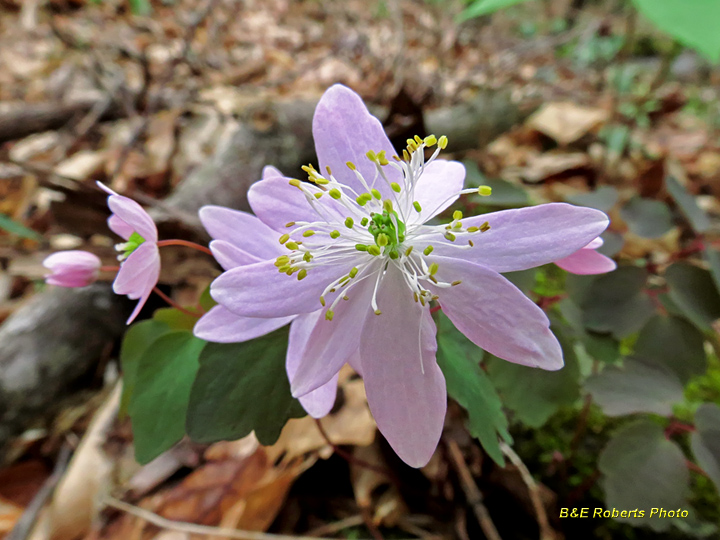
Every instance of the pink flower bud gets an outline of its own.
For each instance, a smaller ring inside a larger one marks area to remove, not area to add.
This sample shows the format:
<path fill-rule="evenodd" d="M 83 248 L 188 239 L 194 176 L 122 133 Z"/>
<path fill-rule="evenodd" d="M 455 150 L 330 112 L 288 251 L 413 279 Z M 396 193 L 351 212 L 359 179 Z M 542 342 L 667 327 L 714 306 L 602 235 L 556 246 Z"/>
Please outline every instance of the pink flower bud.
<path fill-rule="evenodd" d="M 55 253 L 47 257 L 43 262 L 43 266 L 49 269 L 52 273 L 44 278 L 48 284 L 64 287 L 84 287 L 96 281 L 97 279 L 101 263 L 100 259 L 95 255 L 89 252 L 77 250 L 69 250 Z"/>

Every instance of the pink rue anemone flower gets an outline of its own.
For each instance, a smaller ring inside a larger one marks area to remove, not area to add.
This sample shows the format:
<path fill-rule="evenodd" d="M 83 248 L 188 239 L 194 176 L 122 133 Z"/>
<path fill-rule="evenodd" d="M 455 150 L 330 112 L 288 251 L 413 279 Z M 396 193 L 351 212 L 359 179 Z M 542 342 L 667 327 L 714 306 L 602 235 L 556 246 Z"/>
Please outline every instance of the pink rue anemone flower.
<path fill-rule="evenodd" d="M 199 213 L 200 219 L 208 233 L 213 239 L 209 246 L 219 264 L 226 271 L 238 267 L 276 258 L 287 251 L 278 241 L 278 233 L 251 214 L 217 206 L 204 206 Z M 241 342 L 257 338 L 292 322 L 290 342 L 286 362 L 287 375 L 291 380 L 296 372 L 302 347 L 297 347 L 297 340 L 302 332 L 298 330 L 298 323 L 302 326 L 302 319 L 296 323 L 297 316 L 286 316 L 274 318 L 259 318 L 239 316 L 218 304 L 202 317 L 194 326 L 194 335 L 207 341 L 225 343 Z M 328 414 L 334 405 L 337 388 L 337 374 L 330 381 L 299 398 L 306 411 L 315 418 L 320 418 Z M 275 167 L 268 166 L 263 169 L 263 179 L 284 177 Z M 238 234 L 239 231 L 248 231 L 248 234 Z"/>
<path fill-rule="evenodd" d="M 511 362 L 553 370 L 563 367 L 562 351 L 544 312 L 499 273 L 521 270 L 564 259 L 596 238 L 609 224 L 604 212 L 565 204 L 549 204 L 464 218 L 457 211 L 448 225 L 430 225 L 426 222 L 453 204 L 461 194 L 479 190 L 463 190 L 465 171 L 462 163 L 435 159 L 447 143 L 446 137 L 408 140 L 408 147 L 397 155 L 379 122 L 367 110 L 360 97 L 344 86 L 334 85 L 322 96 L 315 113 L 312 127 L 321 172 L 305 166 L 310 182 L 278 177 L 257 181 L 248 192 L 249 203 L 260 221 L 233 233 L 259 241 L 273 228 L 284 250 L 277 258 L 228 268 L 211 286 L 211 294 L 224 310 L 237 316 L 261 319 L 294 318 L 289 347 L 297 357 L 290 378 L 293 395 L 302 397 L 329 383 L 347 361 L 357 369 L 364 379 L 369 406 L 383 435 L 401 458 L 416 468 L 429 462 L 441 435 L 446 409 L 446 383 L 436 360 L 436 328 L 430 313 L 430 302 L 437 302 L 456 327 L 478 346 Z M 424 157 L 425 149 L 436 147 L 429 160 Z"/>
<path fill-rule="evenodd" d="M 68 288 L 83 287 L 95 282 L 97 280 L 101 262 L 97 256 L 89 252 L 77 250 L 70 250 L 54 253 L 47 257 L 43 262 L 43 266 L 52 272 L 44 280 L 49 284 Z"/>
<path fill-rule="evenodd" d="M 613 271 L 616 267 L 616 263 L 608 257 L 595 251 L 603 245 L 603 239 L 598 237 L 581 249 L 570 255 L 560 260 L 554 261 L 556 265 L 570 273 L 581 275 L 599 274 Z"/>
<path fill-rule="evenodd" d="M 140 312 L 158 281 L 160 272 L 160 256 L 157 244 L 158 236 L 156 225 L 148 213 L 134 200 L 117 194 L 113 190 L 98 182 L 98 186 L 109 194 L 108 205 L 113 214 L 108 219 L 108 225 L 111 230 L 126 241 L 115 246 L 119 253 L 120 268 L 113 285 L 114 293 L 121 295 L 127 295 L 131 300 L 140 299 L 127 321 L 129 325 Z"/>

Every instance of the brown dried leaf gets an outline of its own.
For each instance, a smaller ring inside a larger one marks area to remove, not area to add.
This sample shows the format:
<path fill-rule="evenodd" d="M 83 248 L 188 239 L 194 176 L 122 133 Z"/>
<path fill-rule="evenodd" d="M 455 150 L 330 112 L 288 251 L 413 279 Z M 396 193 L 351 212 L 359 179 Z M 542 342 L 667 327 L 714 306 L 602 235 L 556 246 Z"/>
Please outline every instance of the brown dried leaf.
<path fill-rule="evenodd" d="M 548 103 L 530 117 L 527 123 L 528 127 L 540 132 L 555 140 L 561 145 L 567 145 L 578 140 L 607 120 L 608 112 L 602 109 L 588 107 L 568 102 Z"/>

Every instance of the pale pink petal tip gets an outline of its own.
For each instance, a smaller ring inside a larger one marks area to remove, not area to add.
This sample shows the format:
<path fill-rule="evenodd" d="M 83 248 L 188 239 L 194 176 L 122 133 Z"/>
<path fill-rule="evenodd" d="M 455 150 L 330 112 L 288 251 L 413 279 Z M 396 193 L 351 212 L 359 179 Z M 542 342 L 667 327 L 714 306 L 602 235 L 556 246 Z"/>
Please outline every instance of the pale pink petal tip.
<path fill-rule="evenodd" d="M 85 251 L 72 250 L 68 251 L 58 252 L 49 256 L 43 261 L 43 265 L 52 272 L 45 279 L 48 284 L 73 288 L 86 286 L 96 281 L 101 263 L 100 259 L 95 255 Z"/>
<path fill-rule="evenodd" d="M 579 275 L 592 275 L 610 272 L 616 269 L 616 264 L 612 259 L 594 250 L 602 246 L 603 242 L 602 238 L 598 237 L 583 248 L 566 257 L 555 261 L 555 264 L 561 268 L 571 273 Z"/>

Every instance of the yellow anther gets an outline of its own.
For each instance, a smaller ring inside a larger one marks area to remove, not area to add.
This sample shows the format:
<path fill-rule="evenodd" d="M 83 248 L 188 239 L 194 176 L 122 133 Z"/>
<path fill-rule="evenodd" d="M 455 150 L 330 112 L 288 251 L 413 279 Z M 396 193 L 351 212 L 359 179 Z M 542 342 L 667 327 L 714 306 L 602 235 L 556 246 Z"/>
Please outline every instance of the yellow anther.
<path fill-rule="evenodd" d="M 346 164 L 348 168 L 354 171 L 356 170 L 356 168 L 355 164 L 350 161 L 349 160 Z"/>
<path fill-rule="evenodd" d="M 468 244 L 470 247 L 474 247 L 474 244 L 472 240 L 468 240 Z"/>
<path fill-rule="evenodd" d="M 372 196 L 376 198 L 377 200 L 381 200 L 382 198 L 380 191 L 374 188 L 372 189 L 371 190 Z"/>
<path fill-rule="evenodd" d="M 323 196 L 324 192 L 316 192 L 314 195 L 316 199 L 320 199 Z"/>
<path fill-rule="evenodd" d="M 412 252 L 414 248 L 415 247 L 411 246 L 405 251 L 405 256 L 408 257 L 409 257 Z"/>
<path fill-rule="evenodd" d="M 433 275 L 429 276 L 429 278 L 433 283 L 438 284 L 438 280 L 433 276 L 431 276 Z"/>
<path fill-rule="evenodd" d="M 434 249 L 432 245 L 428 245 L 424 250 L 423 252 L 425 256 L 426 256 L 430 255 L 433 251 Z"/>
<path fill-rule="evenodd" d="M 366 153 L 366 155 L 370 161 L 375 162 L 376 162 L 378 158 L 374 151 L 370 150 Z"/>
<path fill-rule="evenodd" d="M 424 142 L 426 146 L 430 147 L 434 146 L 437 142 L 437 138 L 433 135 L 432 134 L 426 137 L 425 136 Z"/>
<path fill-rule="evenodd" d="M 394 155 L 392 156 L 394 160 L 399 162 L 402 161 L 400 157 L 396 155 Z"/>
<path fill-rule="evenodd" d="M 445 238 L 450 241 L 454 241 L 456 240 L 456 236 L 452 233 L 448 231 L 444 234 L 444 236 Z"/>
<path fill-rule="evenodd" d="M 325 307 L 326 303 L 324 297 L 322 296 L 320 296 L 320 299 L 319 299 L 322 306 Z"/>
<path fill-rule="evenodd" d="M 415 201 L 414 200 L 413 205 L 414 209 L 419 213 L 422 211 L 422 208 L 419 202 Z"/>
<path fill-rule="evenodd" d="M 392 182 L 390 185 L 392 190 L 397 193 L 400 193 L 401 191 L 401 187 L 398 183 Z"/>
<path fill-rule="evenodd" d="M 413 292 L 414 301 L 417 303 L 419 300 L 418 294 L 415 292 Z"/>
<path fill-rule="evenodd" d="M 403 160 L 407 162 L 411 161 L 410 160 L 410 155 L 406 149 L 403 149 Z"/>
<path fill-rule="evenodd" d="M 301 269 L 298 273 L 297 277 L 298 281 L 302 280 L 303 279 L 307 276 L 307 270 L 305 269 Z"/>
<path fill-rule="evenodd" d="M 490 227 L 489 222 L 485 221 L 480 227 L 480 231 L 483 232 L 485 232 L 490 229 Z"/>
<path fill-rule="evenodd" d="M 481 196 L 490 196 L 492 193 L 492 189 L 490 186 L 482 185 L 478 187 L 478 194 Z"/>
<path fill-rule="evenodd" d="M 445 149 L 447 146 L 448 142 L 448 138 L 444 135 L 443 135 L 439 138 L 438 143 L 438 145 L 440 149 Z"/>
<path fill-rule="evenodd" d="M 315 233 L 315 232 L 311 230 L 307 230 L 301 235 L 304 237 L 310 237 L 314 235 Z"/>
<path fill-rule="evenodd" d="M 298 269 L 295 267 L 290 267 L 286 272 L 287 275 L 290 276 Z"/>
<path fill-rule="evenodd" d="M 481 228 L 474 226 L 470 226 L 472 227 L 468 227 L 467 232 L 473 233 L 479 231 L 480 229 Z"/>
<path fill-rule="evenodd" d="M 298 243 L 293 241 L 287 241 L 289 242 L 285 243 L 285 247 L 291 250 L 297 250 L 298 248 Z"/>
<path fill-rule="evenodd" d="M 281 273 L 286 273 L 291 268 L 290 265 L 283 265 L 278 268 L 278 271 Z"/>
<path fill-rule="evenodd" d="M 425 306 L 425 301 L 423 296 L 420 296 L 419 298 L 420 302 L 423 307 Z"/>
<path fill-rule="evenodd" d="M 460 280 L 456 280 L 451 283 L 451 286 L 456 286 L 462 283 L 462 281 Z"/>
<path fill-rule="evenodd" d="M 329 165 L 325 167 L 327 168 L 326 169 L 328 176 L 332 176 L 332 173 Z"/>
<path fill-rule="evenodd" d="M 368 251 L 368 246 L 364 244 L 356 244 L 354 248 L 358 251 L 364 252 Z"/>
<path fill-rule="evenodd" d="M 433 295 L 432 297 L 431 295 L 431 300 L 436 301 L 440 298 L 439 297 L 438 295 Z"/>
<path fill-rule="evenodd" d="M 374 256 L 378 256 L 382 253 L 381 252 L 380 248 L 376 245 L 369 245 L 371 246 L 367 246 L 367 252 Z"/>
<path fill-rule="evenodd" d="M 398 258 L 399 256 L 397 252 L 393 250 L 394 251 L 390 251 L 389 256 L 390 258 L 394 260 Z"/>
<path fill-rule="evenodd" d="M 434 262 L 429 266 L 429 270 L 428 271 L 430 276 L 434 276 L 437 272 L 439 268 L 439 265 L 435 262 Z"/>
<path fill-rule="evenodd" d="M 285 224 L 286 229 L 287 228 L 291 227 L 295 225 L 295 222 L 292 221 Z"/>
<path fill-rule="evenodd" d="M 369 221 L 367 217 L 363 217 L 361 220 L 361 224 L 363 227 L 367 226 L 367 225 Z"/>
<path fill-rule="evenodd" d="M 456 221 L 453 226 L 452 228 L 456 230 L 458 230 L 462 229 L 462 222 L 460 221 Z"/>
<path fill-rule="evenodd" d="M 309 262 L 312 260 L 313 256 L 310 252 L 305 252 L 303 255 L 303 259 L 305 262 Z"/>
<path fill-rule="evenodd" d="M 283 234 L 279 239 L 279 243 L 282 244 L 284 244 L 289 240 L 290 236 L 289 234 Z"/>
<path fill-rule="evenodd" d="M 424 140 L 420 137 L 417 135 L 415 135 L 414 138 L 414 140 L 418 146 L 422 144 L 423 144 Z"/>
<path fill-rule="evenodd" d="M 340 279 L 338 283 L 342 286 L 343 286 L 351 279 L 349 275 L 348 276 L 344 276 L 344 277 Z"/>
<path fill-rule="evenodd" d="M 382 166 L 388 165 L 389 163 L 388 159 L 386 157 L 386 151 L 384 150 L 377 155 L 378 161 L 378 163 Z"/>
<path fill-rule="evenodd" d="M 339 200 L 342 196 L 342 195 L 341 191 L 336 188 L 333 188 L 328 191 L 329 196 L 335 200 Z"/>
<path fill-rule="evenodd" d="M 391 200 L 387 199 L 383 201 L 383 208 L 386 212 L 391 213 L 393 212 L 393 205 Z"/>
<path fill-rule="evenodd" d="M 325 314 L 325 319 L 329 321 L 332 321 L 334 316 L 334 312 L 332 310 L 328 310 Z"/>
<path fill-rule="evenodd" d="M 410 152 L 415 151 L 417 148 L 417 143 L 412 139 L 407 139 L 406 142 L 407 142 L 407 146 Z"/>
<path fill-rule="evenodd" d="M 461 211 L 459 210 L 457 210 L 453 212 L 453 220 L 457 221 L 458 220 L 462 219 L 463 215 Z"/>
<path fill-rule="evenodd" d="M 301 181 L 297 179 L 291 179 L 290 181 L 289 179 L 289 184 L 298 188 L 301 189 Z"/>
<path fill-rule="evenodd" d="M 342 298 L 343 300 L 348 301 L 349 299 L 350 298 L 346 295 L 345 294 Z"/>
<path fill-rule="evenodd" d="M 340 232 L 336 230 L 334 230 L 329 233 L 329 234 L 331 238 L 336 239 L 339 237 L 340 237 Z"/>
<path fill-rule="evenodd" d="M 375 315 L 380 315 L 383 313 L 378 309 L 374 311 Z"/>
<path fill-rule="evenodd" d="M 370 199 L 373 197 L 369 194 L 365 193 L 359 195 L 356 199 L 357 204 L 361 206 L 363 206 L 368 203 Z"/>
<path fill-rule="evenodd" d="M 389 239 L 387 235 L 383 233 L 380 233 L 377 238 L 377 245 L 381 247 L 384 247 L 388 245 L 389 241 Z"/>
<path fill-rule="evenodd" d="M 319 177 L 318 177 L 316 178 L 315 179 L 315 183 L 319 185 L 325 185 L 329 184 L 329 181 L 327 179 Z"/>
<path fill-rule="evenodd" d="M 357 275 L 358 271 L 359 271 L 357 267 L 353 267 L 350 271 L 349 274 L 350 278 L 353 278 Z"/>
<path fill-rule="evenodd" d="M 354 221 L 351 217 L 347 217 L 344 222 L 346 227 L 348 228 L 352 228 L 354 225 Z"/>

